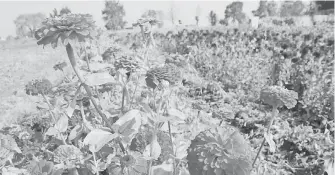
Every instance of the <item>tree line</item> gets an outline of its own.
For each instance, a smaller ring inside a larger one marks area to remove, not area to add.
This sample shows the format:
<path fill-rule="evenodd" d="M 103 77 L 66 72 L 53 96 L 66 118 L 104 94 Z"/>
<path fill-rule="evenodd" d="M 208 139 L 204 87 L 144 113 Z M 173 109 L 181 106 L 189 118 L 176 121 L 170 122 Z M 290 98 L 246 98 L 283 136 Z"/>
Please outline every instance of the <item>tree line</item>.
<path fill-rule="evenodd" d="M 263 0 L 259 2 L 259 8 L 252 12 L 254 16 L 257 16 L 261 18 L 275 16 L 285 17 L 294 16 L 324 14 L 334 13 L 334 1 L 311 1 L 308 6 L 300 0 L 292 1 L 285 1 L 279 4 L 278 1 L 270 0 L 272 1 Z M 124 7 L 118 0 L 109 0 L 105 1 L 105 5 L 101 12 L 105 23 L 104 27 L 108 30 L 120 30 L 125 28 L 128 23 L 124 20 L 126 13 Z M 226 7 L 224 14 L 224 18 L 220 19 L 216 13 L 213 10 L 209 12 L 208 18 L 210 25 L 214 26 L 218 24 L 223 25 L 229 25 L 230 22 L 245 23 L 251 22 L 243 11 L 243 2 L 239 1 L 234 1 Z M 18 16 L 14 21 L 16 28 L 16 33 L 18 37 L 33 37 L 35 32 L 40 26 L 42 22 L 46 17 L 43 13 L 35 13 L 33 14 L 23 14 Z M 150 9 L 145 11 L 141 16 L 143 18 L 153 18 L 161 21 L 158 27 L 163 27 L 164 23 L 163 24 L 164 19 L 169 19 L 174 25 L 178 21 L 179 25 L 183 23 L 178 18 L 175 5 L 171 5 L 167 13 L 159 10 Z M 68 7 L 64 7 L 59 11 L 55 8 L 49 15 L 49 17 L 61 16 L 65 14 L 71 13 L 71 11 Z M 198 25 L 200 20 L 199 16 L 201 15 L 201 8 L 197 6 L 195 17 L 195 24 Z"/>

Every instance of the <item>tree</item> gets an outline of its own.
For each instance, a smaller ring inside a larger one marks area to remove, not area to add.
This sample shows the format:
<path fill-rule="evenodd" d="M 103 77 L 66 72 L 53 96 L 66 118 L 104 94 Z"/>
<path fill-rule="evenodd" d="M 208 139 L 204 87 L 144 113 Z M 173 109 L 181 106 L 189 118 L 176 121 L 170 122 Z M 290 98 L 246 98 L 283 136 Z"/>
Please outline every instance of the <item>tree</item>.
<path fill-rule="evenodd" d="M 276 1 L 271 1 L 267 3 L 267 11 L 269 16 L 277 16 L 278 14 L 278 5 Z"/>
<path fill-rule="evenodd" d="M 6 41 L 9 41 L 14 40 L 14 37 L 10 35 L 9 34 L 6 38 Z"/>
<path fill-rule="evenodd" d="M 48 15 L 52 18 L 53 18 L 57 16 L 62 16 L 62 15 L 71 13 L 71 10 L 67 7 L 62 8 L 59 12 L 58 14 L 58 10 L 55 8 L 54 7 L 53 12 Z"/>
<path fill-rule="evenodd" d="M 310 1 L 309 5 L 307 7 L 306 5 L 305 15 L 309 15 L 314 25 L 316 24 L 315 21 L 314 15 L 321 14 L 321 15 L 325 15 L 334 14 L 334 1 Z"/>
<path fill-rule="evenodd" d="M 144 12 L 141 16 L 143 18 L 152 18 L 156 19 L 157 17 L 157 12 L 154 10 L 148 10 Z"/>
<path fill-rule="evenodd" d="M 315 2 L 317 6 L 319 11 L 333 9 L 334 11 L 334 1 L 315 1 Z"/>
<path fill-rule="evenodd" d="M 209 16 L 210 24 L 213 26 L 215 26 L 217 22 L 217 16 L 215 12 L 214 11 L 210 11 Z"/>
<path fill-rule="evenodd" d="M 226 7 L 225 14 L 225 18 L 226 20 L 231 19 L 234 21 L 232 22 L 239 21 L 237 22 L 241 23 L 245 22 L 246 18 L 246 16 L 243 12 L 242 10 L 243 8 L 243 3 L 239 1 L 234 1 L 236 2 L 233 2 Z"/>
<path fill-rule="evenodd" d="M 65 7 L 60 10 L 60 15 L 67 14 L 71 13 L 71 10 L 67 7 Z"/>
<path fill-rule="evenodd" d="M 198 27 L 199 20 L 199 16 L 195 16 L 196 24 Z"/>
<path fill-rule="evenodd" d="M 160 10 L 156 11 L 157 13 L 157 19 L 159 20 L 158 27 L 161 28 L 164 26 L 164 22 L 163 21 L 165 17 L 164 12 Z"/>
<path fill-rule="evenodd" d="M 53 18 L 57 16 L 58 16 L 58 12 L 56 8 L 54 8 L 52 13 L 49 14 L 50 17 Z"/>
<path fill-rule="evenodd" d="M 220 19 L 219 22 L 219 24 L 227 26 L 228 24 L 228 23 L 227 19 Z"/>
<path fill-rule="evenodd" d="M 277 14 L 277 3 L 274 1 L 267 1 L 261 0 L 259 4 L 259 6 L 257 10 L 251 12 L 255 15 L 253 16 L 257 16 L 261 18 L 269 16 L 276 16 Z"/>
<path fill-rule="evenodd" d="M 118 2 L 120 1 L 111 0 L 113 1 L 105 1 L 105 7 L 102 11 L 103 18 L 106 23 L 105 26 L 107 30 L 116 30 L 123 29 L 126 24 L 126 23 L 123 19 L 125 15 L 125 11 L 123 5 Z"/>
<path fill-rule="evenodd" d="M 280 12 L 280 16 L 283 17 L 295 16 L 299 16 L 303 15 L 304 9 L 305 11 L 305 6 L 302 1 L 286 1 L 281 4 Z"/>
<path fill-rule="evenodd" d="M 14 22 L 16 26 L 16 32 L 17 36 L 22 37 L 28 36 L 29 37 L 33 37 L 35 32 L 41 25 L 43 21 L 46 17 L 44 14 L 40 13 L 36 13 L 32 14 L 24 14 L 20 15 L 16 18 Z"/>
<path fill-rule="evenodd" d="M 195 16 L 196 24 L 198 27 L 199 21 L 199 17 L 201 13 L 201 9 L 199 5 L 198 5 L 196 9 L 196 15 Z"/>
<path fill-rule="evenodd" d="M 158 25 L 159 28 L 163 27 L 164 14 L 163 11 L 155 10 L 148 10 L 144 12 L 141 16 L 143 18 L 152 18 L 157 20 L 161 22 L 158 23 Z"/>
<path fill-rule="evenodd" d="M 174 4 L 171 4 L 171 6 L 169 12 L 170 19 L 173 25 L 175 24 L 175 21 L 177 17 L 177 12 L 176 8 Z"/>
<path fill-rule="evenodd" d="M 310 8 L 308 12 L 311 12 L 313 14 L 318 14 L 325 15 L 334 14 L 334 1 L 312 1 L 310 4 Z"/>
<path fill-rule="evenodd" d="M 262 1 L 259 2 L 259 6 L 257 10 L 251 12 L 255 15 L 253 16 L 257 16 L 261 18 L 264 17 L 268 16 L 267 11 L 267 1 L 260 0 Z"/>

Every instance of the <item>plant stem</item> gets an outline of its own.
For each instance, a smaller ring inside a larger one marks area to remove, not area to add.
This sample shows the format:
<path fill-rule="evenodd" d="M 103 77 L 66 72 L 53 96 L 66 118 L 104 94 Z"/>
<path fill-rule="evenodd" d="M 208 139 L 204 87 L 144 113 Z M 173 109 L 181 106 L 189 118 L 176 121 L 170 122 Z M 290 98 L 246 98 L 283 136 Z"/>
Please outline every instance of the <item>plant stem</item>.
<path fill-rule="evenodd" d="M 90 66 L 87 53 L 86 46 L 84 46 L 85 55 L 85 59 L 88 69 L 89 72 L 91 72 Z"/>
<path fill-rule="evenodd" d="M 99 175 L 98 167 L 96 159 L 95 154 L 93 151 L 92 153 L 95 165 L 96 170 L 96 172 L 97 170 L 96 175 Z"/>
<path fill-rule="evenodd" d="M 84 122 L 86 118 L 84 111 L 84 109 L 82 99 L 79 103 L 81 113 L 83 120 Z"/>
<path fill-rule="evenodd" d="M 68 82 L 72 82 L 71 81 L 67 76 L 63 70 L 61 70 L 63 74 L 63 75 Z"/>
<path fill-rule="evenodd" d="M 130 104 L 130 108 L 131 110 L 132 106 L 135 95 L 138 85 L 139 78 L 137 78 L 135 89 L 133 93 L 132 98 Z"/>
<path fill-rule="evenodd" d="M 104 120 L 108 126 L 108 127 L 112 129 L 112 127 L 107 118 L 102 112 L 100 109 L 92 96 L 93 93 L 92 92 L 91 88 L 86 84 L 85 83 L 83 76 L 81 75 L 77 66 L 77 64 L 74 55 L 72 46 L 69 44 L 66 45 L 66 50 L 72 67 L 79 80 L 82 84 L 82 85 L 88 94 L 88 95 L 94 106 L 99 114 Z"/>
<path fill-rule="evenodd" d="M 149 160 L 149 164 L 148 167 L 149 165 L 148 171 L 148 175 L 151 175 L 152 173 L 152 160 Z"/>
<path fill-rule="evenodd" d="M 48 110 L 54 121 L 55 123 L 56 121 L 56 119 L 54 115 L 51 110 L 53 109 L 52 106 L 49 101 L 44 94 L 45 93 L 41 93 L 42 96 L 46 102 L 49 108 L 49 110 Z"/>
<path fill-rule="evenodd" d="M 151 34 L 149 34 L 151 42 L 154 48 L 155 46 L 156 48 L 156 44 L 151 30 L 150 33 Z"/>
<path fill-rule="evenodd" d="M 65 138 L 63 134 L 60 134 L 62 141 L 64 145 L 67 145 Z"/>
<path fill-rule="evenodd" d="M 278 110 L 277 111 L 277 106 L 273 106 L 272 111 L 272 116 L 269 124 L 268 125 L 266 133 L 268 134 L 270 133 L 270 129 L 277 114 Z M 264 137 L 261 145 L 255 158 L 253 162 L 252 167 L 254 167 L 256 161 L 264 145 L 266 140 L 264 136 L 262 137 Z"/>
<path fill-rule="evenodd" d="M 150 156 L 154 155 L 153 154 L 153 141 L 156 140 L 157 140 L 157 126 L 156 123 L 154 129 L 152 133 L 152 138 L 150 144 Z M 148 175 L 151 175 L 152 169 L 152 159 L 149 160 L 149 163 L 148 172 L 149 170 Z"/>
<path fill-rule="evenodd" d="M 172 151 L 174 155 L 172 156 L 176 157 L 173 143 L 172 135 L 171 130 L 171 125 L 169 120 L 168 123 L 168 127 L 170 140 L 172 148 Z M 175 170 L 176 166 L 176 163 L 174 157 L 173 160 L 173 168 L 174 166 L 173 170 L 173 174 L 177 173 L 176 172 Z"/>
<path fill-rule="evenodd" d="M 69 42 L 66 46 L 66 50 L 72 67 L 79 80 L 87 93 L 90 100 L 93 104 L 98 113 L 105 122 L 109 128 L 110 128 L 112 133 L 115 133 L 114 129 L 113 129 L 111 124 L 107 118 L 105 114 L 103 114 L 96 102 L 92 96 L 92 91 L 90 87 L 86 84 L 85 83 L 83 76 L 80 73 L 75 59 L 73 49 Z M 125 153 L 125 149 L 122 143 L 120 141 L 119 144 L 123 152 Z"/>
<path fill-rule="evenodd" d="M 126 89 L 125 85 L 123 88 L 122 86 L 122 97 L 121 108 L 122 114 L 124 110 L 125 93 Z"/>

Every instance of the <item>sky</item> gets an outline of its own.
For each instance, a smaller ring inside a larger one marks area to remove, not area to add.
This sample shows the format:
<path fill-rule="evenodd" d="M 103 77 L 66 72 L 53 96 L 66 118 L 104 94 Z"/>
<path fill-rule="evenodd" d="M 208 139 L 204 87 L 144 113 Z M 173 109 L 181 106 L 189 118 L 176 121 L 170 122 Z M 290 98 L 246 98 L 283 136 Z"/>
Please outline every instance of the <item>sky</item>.
<path fill-rule="evenodd" d="M 73 13 L 88 13 L 92 15 L 96 22 L 97 26 L 103 27 L 104 23 L 101 12 L 104 7 L 104 0 L 98 0 L 84 1 L 76 0 L 68 1 L 64 0 L 58 1 L 53 0 L 45 1 L 0 1 L 0 19 L 1 23 L 0 28 L 0 37 L 6 37 L 9 35 L 16 36 L 14 20 L 21 14 L 25 14 L 41 12 L 48 16 L 55 7 L 58 10 L 64 7 L 68 7 Z M 126 0 L 120 0 L 124 7 L 126 13 L 125 20 L 130 24 L 134 23 L 147 9 L 161 10 L 166 13 L 168 12 L 172 5 L 175 7 L 178 19 L 179 19 L 185 24 L 195 24 L 195 17 L 198 6 L 200 10 L 200 19 L 199 21 L 200 25 L 209 25 L 208 15 L 211 10 L 217 13 L 219 19 L 224 18 L 224 13 L 226 6 L 230 4 L 232 1 L 225 0 L 207 1 L 191 1 L 171 0 L 167 1 L 161 0 L 152 1 Z M 249 16 L 252 14 L 251 11 L 257 9 L 260 0 L 254 0 L 252 1 L 244 1 L 243 11 Z"/>

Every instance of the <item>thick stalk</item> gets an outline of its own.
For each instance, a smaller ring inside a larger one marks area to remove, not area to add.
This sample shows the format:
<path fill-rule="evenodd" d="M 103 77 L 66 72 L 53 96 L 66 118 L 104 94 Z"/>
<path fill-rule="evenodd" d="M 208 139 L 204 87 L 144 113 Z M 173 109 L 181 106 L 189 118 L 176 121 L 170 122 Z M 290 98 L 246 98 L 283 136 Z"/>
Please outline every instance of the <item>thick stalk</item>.
<path fill-rule="evenodd" d="M 111 124 L 108 120 L 105 114 L 103 114 L 96 102 L 92 96 L 92 91 L 90 87 L 86 84 L 85 85 L 85 81 L 83 77 L 80 73 L 75 59 L 73 49 L 69 42 L 66 46 L 66 50 L 72 67 L 79 80 L 87 93 L 88 93 L 88 98 L 89 96 L 90 100 L 97 111 L 98 113 L 105 122 L 109 128 L 110 128 L 112 133 L 115 133 L 114 129 L 113 129 Z M 120 141 L 119 144 L 123 152 L 125 152 L 125 149 L 122 143 Z"/>
<path fill-rule="evenodd" d="M 98 168 L 99 169 L 96 159 L 95 152 L 92 152 L 93 157 L 95 165 L 96 171 L 97 169 L 96 175 L 100 175 L 99 174 Z"/>
<path fill-rule="evenodd" d="M 152 33 L 151 31 L 149 35 L 150 37 L 151 42 L 154 48 L 155 46 L 156 48 L 156 44 Z"/>
<path fill-rule="evenodd" d="M 107 123 L 108 127 L 112 129 L 112 127 L 110 123 L 107 118 L 102 112 L 93 98 L 92 95 L 93 94 L 91 89 L 86 83 L 85 85 L 85 81 L 83 77 L 80 73 L 78 68 L 77 65 L 74 55 L 73 49 L 71 45 L 69 44 L 66 45 L 66 50 L 72 67 L 79 80 L 82 84 L 82 85 L 88 94 L 89 97 L 97 111 L 104 121 Z"/>
<path fill-rule="evenodd" d="M 136 91 L 138 86 L 139 78 L 137 78 L 135 89 L 132 96 L 130 104 L 130 110 L 132 108 L 133 100 L 134 100 Z"/>
<path fill-rule="evenodd" d="M 84 122 L 86 120 L 85 111 L 84 113 L 84 108 L 82 100 L 80 100 L 79 104 L 81 115 L 83 119 Z"/>
<path fill-rule="evenodd" d="M 126 89 L 125 85 L 122 89 L 122 96 L 121 109 L 122 113 L 124 110 L 125 96 Z"/>
<path fill-rule="evenodd" d="M 168 123 L 168 127 L 170 140 L 172 148 L 173 156 L 176 157 L 173 143 L 172 135 L 171 130 L 171 125 L 169 120 Z M 176 166 L 176 162 L 174 158 L 173 159 L 173 175 L 175 175 L 176 171 L 175 171 L 177 167 Z"/>
<path fill-rule="evenodd" d="M 153 149 L 154 151 L 153 146 L 153 141 L 156 140 L 157 140 L 157 126 L 155 123 L 155 127 L 152 133 L 153 134 L 152 137 L 150 145 L 151 146 L 150 149 L 150 156 L 154 155 L 153 154 Z M 152 174 L 152 164 L 153 160 L 151 159 L 150 158 L 149 163 L 148 172 L 149 170 L 148 175 L 150 175 Z"/>
<path fill-rule="evenodd" d="M 90 66 L 88 58 L 86 46 L 84 47 L 85 55 L 85 59 L 88 69 L 89 72 L 91 72 Z"/>
<path fill-rule="evenodd" d="M 278 106 L 273 106 L 272 111 L 272 116 L 269 124 L 268 125 L 266 133 L 269 134 L 270 132 L 271 127 L 276 116 L 278 112 L 277 107 Z M 265 137 L 264 138 L 261 145 L 255 158 L 253 162 L 252 167 L 254 167 L 256 161 L 264 145 L 266 140 Z"/>

